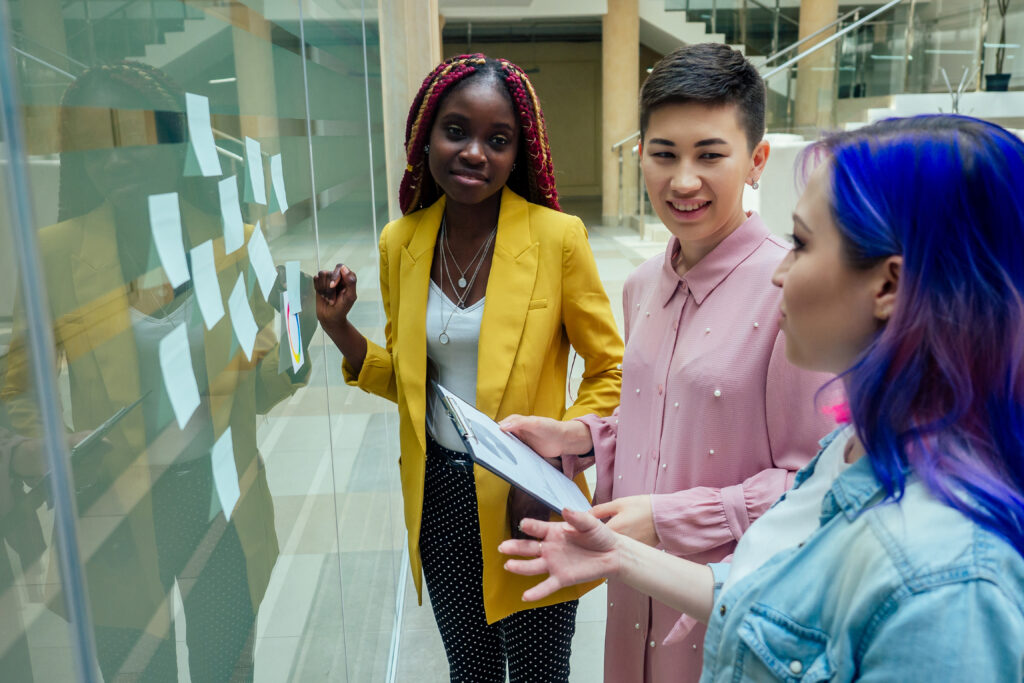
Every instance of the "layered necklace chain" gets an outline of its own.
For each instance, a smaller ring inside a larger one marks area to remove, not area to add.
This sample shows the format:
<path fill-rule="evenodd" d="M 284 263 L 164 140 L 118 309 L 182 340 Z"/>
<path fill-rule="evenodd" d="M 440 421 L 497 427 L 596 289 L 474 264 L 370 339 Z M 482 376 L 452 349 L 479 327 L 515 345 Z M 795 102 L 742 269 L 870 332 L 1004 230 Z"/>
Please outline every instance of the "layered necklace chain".
<path fill-rule="evenodd" d="M 450 247 L 446 225 L 446 219 L 442 218 L 440 233 L 441 247 L 439 251 L 440 259 L 440 266 L 442 281 L 446 280 L 457 297 L 456 305 L 449 314 L 438 337 L 440 344 L 446 344 L 450 341 L 447 330 L 456 310 L 464 308 L 466 300 L 480 271 L 496 235 L 497 226 L 495 225 L 487 239 L 473 257 L 465 269 L 459 265 Z M 453 264 L 460 274 L 457 282 L 453 279 L 449 261 Z M 472 271 L 467 282 L 466 275 Z"/>

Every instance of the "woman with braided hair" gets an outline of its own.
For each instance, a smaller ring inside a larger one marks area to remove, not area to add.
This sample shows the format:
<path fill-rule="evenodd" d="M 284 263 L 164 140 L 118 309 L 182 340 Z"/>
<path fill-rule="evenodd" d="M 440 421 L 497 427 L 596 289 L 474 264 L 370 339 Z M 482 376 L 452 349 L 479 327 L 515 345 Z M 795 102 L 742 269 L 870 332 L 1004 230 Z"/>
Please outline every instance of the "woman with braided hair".
<path fill-rule="evenodd" d="M 356 298 L 356 274 L 342 264 L 315 277 L 318 318 L 344 356 L 343 370 L 349 383 L 398 403 L 402 453 L 400 463 L 411 564 L 417 588 L 421 592 L 421 567 L 447 654 L 452 681 L 505 681 L 506 663 L 511 681 L 566 681 L 578 597 L 595 584 L 557 592 L 531 610 L 518 597 L 527 584 L 502 569 L 497 546 L 523 516 L 549 517 L 547 511 L 494 475 L 473 465 L 448 419 L 429 419 L 438 409 L 427 388 L 428 373 L 453 392 L 494 419 L 525 412 L 563 419 L 594 413 L 605 416 L 618 404 L 622 344 L 580 219 L 560 213 L 544 121 L 537 97 L 524 71 L 510 62 L 474 54 L 448 59 L 427 76 L 411 107 L 406 132 L 407 167 L 399 190 L 403 217 L 385 227 L 380 240 L 380 284 L 387 321 L 384 347 L 366 340 L 346 318 Z M 577 400 L 565 408 L 567 360 L 570 343 L 586 362 Z"/>

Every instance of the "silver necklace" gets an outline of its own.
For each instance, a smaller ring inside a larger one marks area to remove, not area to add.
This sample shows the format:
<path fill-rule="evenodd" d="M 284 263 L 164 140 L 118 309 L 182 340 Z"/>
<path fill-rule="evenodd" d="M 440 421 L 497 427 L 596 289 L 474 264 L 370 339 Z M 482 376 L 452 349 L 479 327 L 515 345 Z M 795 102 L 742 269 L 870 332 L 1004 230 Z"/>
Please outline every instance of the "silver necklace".
<path fill-rule="evenodd" d="M 496 231 L 497 226 L 493 229 L 489 238 L 478 250 L 465 269 L 460 266 L 452 251 L 448 240 L 446 228 L 446 217 L 443 216 L 441 225 L 442 241 L 442 251 L 447 250 L 448 256 L 454 264 L 460 275 L 457 283 L 459 288 L 463 289 L 467 288 L 468 283 L 465 276 L 467 272 L 473 269 L 474 263 L 484 255 Z"/>
<path fill-rule="evenodd" d="M 443 310 L 439 312 L 442 323 L 442 329 L 438 337 L 439 342 L 443 345 L 449 344 L 450 338 L 447 334 L 448 327 L 456 311 L 463 308 L 467 297 L 482 267 L 484 259 L 479 260 L 469 280 L 462 293 L 458 293 L 454 286 L 451 275 L 445 250 L 442 248 L 440 252 L 440 265 L 442 280 L 447 279 L 453 291 L 457 292 L 458 301 L 449 314 L 446 322 L 444 319 Z M 494 239 L 496 232 L 496 227 L 485 243 L 484 248 L 488 248 Z M 442 240 L 446 240 L 445 224 L 442 220 Z M 443 287 L 441 290 L 443 295 Z"/>

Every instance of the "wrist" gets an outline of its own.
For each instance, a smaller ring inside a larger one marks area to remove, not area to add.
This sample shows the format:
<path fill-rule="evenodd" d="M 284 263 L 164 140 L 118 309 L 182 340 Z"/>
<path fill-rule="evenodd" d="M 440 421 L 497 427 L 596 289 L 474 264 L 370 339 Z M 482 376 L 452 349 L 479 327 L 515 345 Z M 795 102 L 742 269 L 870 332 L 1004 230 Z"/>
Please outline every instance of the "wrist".
<path fill-rule="evenodd" d="M 589 453 L 593 448 L 593 441 L 591 435 L 589 426 L 583 422 L 575 419 L 563 422 L 562 447 L 562 453 L 568 455 L 584 455 Z"/>

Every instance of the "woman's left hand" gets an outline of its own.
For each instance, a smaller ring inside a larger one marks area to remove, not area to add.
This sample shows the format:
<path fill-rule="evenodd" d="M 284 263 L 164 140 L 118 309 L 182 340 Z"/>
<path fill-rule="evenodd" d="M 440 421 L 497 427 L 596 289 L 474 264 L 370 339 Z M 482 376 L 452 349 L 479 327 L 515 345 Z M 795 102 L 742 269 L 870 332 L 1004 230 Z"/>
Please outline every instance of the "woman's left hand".
<path fill-rule="evenodd" d="M 591 509 L 590 514 L 599 519 L 607 519 L 606 523 L 609 529 L 630 537 L 650 546 L 656 546 L 660 540 L 655 529 L 651 499 L 651 495 L 635 495 L 617 499 L 596 506 Z"/>
<path fill-rule="evenodd" d="M 615 576 L 619 566 L 619 550 L 616 534 L 588 513 L 566 509 L 562 512 L 565 522 L 544 522 L 533 519 L 523 519 L 521 530 L 540 540 L 507 540 L 499 545 L 499 553 L 535 559 L 508 559 L 504 566 L 510 572 L 527 576 L 549 574 L 548 578 L 522 594 L 523 601 L 541 600 L 562 588 L 602 578 Z"/>

